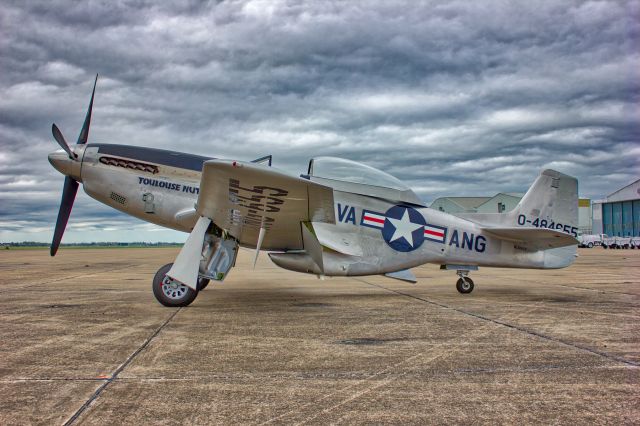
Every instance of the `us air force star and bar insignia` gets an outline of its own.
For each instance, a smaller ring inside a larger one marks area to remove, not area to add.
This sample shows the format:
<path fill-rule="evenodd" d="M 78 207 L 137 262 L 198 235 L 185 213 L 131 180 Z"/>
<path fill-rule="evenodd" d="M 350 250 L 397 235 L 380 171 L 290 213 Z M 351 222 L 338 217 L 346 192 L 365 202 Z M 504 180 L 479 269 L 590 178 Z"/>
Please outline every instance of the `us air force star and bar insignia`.
<path fill-rule="evenodd" d="M 444 243 L 446 239 L 447 228 L 429 224 L 427 224 L 423 216 L 415 209 L 408 206 L 404 206 L 396 205 L 387 210 L 386 214 L 382 214 L 367 210 L 363 210 L 361 221 L 360 225 L 378 229 L 381 229 L 383 238 L 388 245 L 396 251 L 405 252 L 412 251 L 420 247 L 425 239 L 441 243 Z"/>

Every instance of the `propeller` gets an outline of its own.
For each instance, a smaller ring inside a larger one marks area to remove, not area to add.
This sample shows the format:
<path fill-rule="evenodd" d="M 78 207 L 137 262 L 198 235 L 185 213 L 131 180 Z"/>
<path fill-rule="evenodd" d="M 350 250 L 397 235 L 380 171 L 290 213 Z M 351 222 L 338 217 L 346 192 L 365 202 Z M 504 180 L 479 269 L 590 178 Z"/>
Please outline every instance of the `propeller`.
<path fill-rule="evenodd" d="M 52 133 L 55 139 L 64 151 L 68 154 L 69 158 L 73 160 L 77 158 L 77 155 L 71 151 L 64 137 L 59 129 L 55 123 L 52 126 Z"/>
<path fill-rule="evenodd" d="M 77 191 L 79 186 L 78 182 L 66 175 L 64 183 L 62 196 L 55 229 L 50 251 L 51 256 L 55 256 L 67 224 L 73 205 Z"/>
<path fill-rule="evenodd" d="M 79 183 L 70 176 L 66 176 L 65 178 L 61 200 L 52 242 L 50 249 L 50 255 L 54 257 L 58 249 L 68 221 L 78 189 Z M 90 102 L 85 119 L 76 144 L 82 145 L 87 143 L 91 119 L 94 98 L 98 75 L 96 75 Z M 54 123 L 52 126 L 52 133 L 55 140 L 68 155 L 71 161 L 77 161 L 78 156 L 69 146 L 62 133 Z"/>

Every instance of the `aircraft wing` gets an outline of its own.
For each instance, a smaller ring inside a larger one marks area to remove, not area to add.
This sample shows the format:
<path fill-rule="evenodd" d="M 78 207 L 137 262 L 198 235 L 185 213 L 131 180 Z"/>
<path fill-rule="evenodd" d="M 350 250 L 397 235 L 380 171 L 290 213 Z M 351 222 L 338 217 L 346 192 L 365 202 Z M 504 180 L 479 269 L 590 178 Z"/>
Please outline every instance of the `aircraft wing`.
<path fill-rule="evenodd" d="M 572 236 L 562 232 L 555 230 L 543 228 L 527 228 L 523 227 L 495 228 L 488 227 L 483 229 L 488 233 L 492 234 L 498 238 L 521 243 L 539 249 L 546 249 L 564 247 L 578 244 L 578 240 Z"/>
<path fill-rule="evenodd" d="M 333 189 L 305 179 L 290 175 L 266 165 L 236 161 L 214 159 L 204 162 L 196 211 L 202 216 L 209 218 L 219 227 L 226 230 L 244 246 L 255 247 L 261 237 L 261 248 L 267 250 L 299 250 L 304 248 L 300 223 L 309 221 L 335 223 Z M 260 228 L 265 230 L 260 238 Z"/>

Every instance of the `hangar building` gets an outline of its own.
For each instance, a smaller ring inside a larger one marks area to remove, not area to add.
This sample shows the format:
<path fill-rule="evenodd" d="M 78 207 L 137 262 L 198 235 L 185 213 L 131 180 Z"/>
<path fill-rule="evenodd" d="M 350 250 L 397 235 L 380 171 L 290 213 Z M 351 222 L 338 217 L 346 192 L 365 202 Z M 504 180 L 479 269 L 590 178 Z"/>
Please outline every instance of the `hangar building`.
<path fill-rule="evenodd" d="M 510 193 L 499 193 L 491 197 L 442 197 L 434 200 L 430 207 L 431 208 L 452 214 L 465 213 L 504 213 L 513 210 L 519 202 L 524 194 Z M 579 201 L 579 234 L 590 234 L 592 230 L 591 200 L 582 198 Z"/>
<path fill-rule="evenodd" d="M 640 236 L 640 178 L 634 182 L 612 193 L 603 200 L 593 202 L 593 234 L 606 234 L 610 236 Z"/>

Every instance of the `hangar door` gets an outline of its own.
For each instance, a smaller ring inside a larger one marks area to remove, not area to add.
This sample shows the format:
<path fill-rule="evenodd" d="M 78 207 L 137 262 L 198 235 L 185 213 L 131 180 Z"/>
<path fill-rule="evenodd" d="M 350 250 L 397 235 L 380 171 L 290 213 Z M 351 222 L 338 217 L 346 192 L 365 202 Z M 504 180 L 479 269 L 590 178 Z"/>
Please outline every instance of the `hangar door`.
<path fill-rule="evenodd" d="M 602 213 L 603 233 L 612 236 L 640 236 L 640 200 L 606 203 L 602 204 Z"/>
<path fill-rule="evenodd" d="M 635 200 L 631 203 L 634 205 L 632 207 L 633 211 L 633 235 L 636 236 L 640 236 L 640 200 Z"/>
<path fill-rule="evenodd" d="M 633 236 L 634 232 L 633 231 L 633 218 L 632 205 L 632 201 L 625 201 L 621 203 L 622 205 L 622 236 Z"/>
<path fill-rule="evenodd" d="M 602 213 L 603 233 L 609 236 L 614 236 L 612 213 L 612 203 L 604 203 L 602 206 Z"/>

